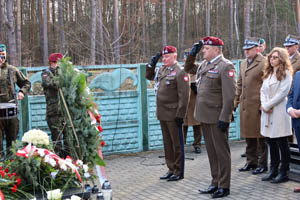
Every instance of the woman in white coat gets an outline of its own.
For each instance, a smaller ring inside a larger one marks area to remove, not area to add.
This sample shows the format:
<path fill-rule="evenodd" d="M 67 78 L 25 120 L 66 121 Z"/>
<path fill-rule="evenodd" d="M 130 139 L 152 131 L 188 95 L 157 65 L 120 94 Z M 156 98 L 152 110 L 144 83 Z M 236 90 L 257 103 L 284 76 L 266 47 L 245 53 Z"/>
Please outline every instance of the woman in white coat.
<path fill-rule="evenodd" d="M 261 133 L 267 140 L 270 147 L 271 167 L 269 172 L 266 176 L 262 178 L 262 181 L 271 181 L 271 183 L 279 183 L 288 181 L 288 177 L 287 172 L 289 169 L 290 155 L 288 141 L 288 136 L 292 135 L 291 124 L 291 119 L 286 110 L 287 97 L 292 83 L 292 79 L 293 69 L 289 59 L 288 52 L 283 48 L 276 47 L 269 53 L 265 68 L 264 67 L 263 83 L 260 91 L 261 105 Z"/>

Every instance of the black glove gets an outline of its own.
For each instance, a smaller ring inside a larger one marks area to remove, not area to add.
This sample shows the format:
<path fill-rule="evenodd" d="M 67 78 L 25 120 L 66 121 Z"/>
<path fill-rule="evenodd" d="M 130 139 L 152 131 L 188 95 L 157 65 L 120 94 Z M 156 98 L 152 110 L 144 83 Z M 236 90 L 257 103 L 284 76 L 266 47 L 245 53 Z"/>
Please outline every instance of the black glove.
<path fill-rule="evenodd" d="M 175 122 L 176 122 L 178 127 L 181 127 L 183 123 L 183 118 L 177 117 L 175 118 Z"/>
<path fill-rule="evenodd" d="M 191 90 L 196 94 L 197 94 L 197 87 L 195 82 L 192 82 L 190 86 Z"/>
<path fill-rule="evenodd" d="M 228 130 L 229 126 L 230 123 L 222 121 L 219 120 L 218 124 L 218 128 L 220 128 L 222 132 L 226 132 Z"/>
<path fill-rule="evenodd" d="M 190 55 L 195 56 L 196 56 L 196 55 L 201 49 L 203 45 L 203 41 L 201 39 L 199 42 L 194 44 L 190 53 Z"/>
<path fill-rule="evenodd" d="M 161 56 L 161 53 L 159 52 L 154 56 L 152 56 L 150 63 L 148 65 L 152 66 L 150 67 L 155 67 L 157 63 Z"/>

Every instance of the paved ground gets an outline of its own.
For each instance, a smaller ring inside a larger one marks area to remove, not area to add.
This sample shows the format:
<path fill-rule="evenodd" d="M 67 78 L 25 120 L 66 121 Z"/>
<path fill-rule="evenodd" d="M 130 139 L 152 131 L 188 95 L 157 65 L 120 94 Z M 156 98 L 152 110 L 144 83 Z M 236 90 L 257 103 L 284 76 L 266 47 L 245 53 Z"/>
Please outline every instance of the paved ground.
<path fill-rule="evenodd" d="M 194 158 L 194 160 L 186 160 L 185 165 L 185 178 L 177 182 L 167 182 L 163 180 L 159 180 L 159 176 L 163 175 L 167 170 L 166 166 L 164 163 L 164 158 L 159 158 L 164 152 L 159 150 L 134 154 L 105 156 L 107 166 L 106 171 L 107 176 L 112 185 L 113 193 L 113 200 L 182 200 L 205 199 L 211 199 L 210 195 L 199 194 L 198 189 L 203 188 L 207 188 L 211 180 L 208 160 L 206 151 L 204 145 L 202 148 L 202 153 L 197 155 L 192 152 L 193 148 L 189 145 L 186 149 L 186 157 Z M 293 189 L 300 184 L 292 181 L 280 184 L 273 184 L 261 181 L 261 177 L 265 175 L 252 175 L 251 172 L 238 172 L 238 169 L 244 165 L 245 159 L 240 157 L 240 154 L 244 152 L 245 146 L 244 142 L 231 142 L 232 166 L 231 193 L 229 196 L 223 199 L 249 200 L 274 199 L 282 199 L 286 200 L 293 199 L 300 199 L 300 194 L 293 193 Z"/>

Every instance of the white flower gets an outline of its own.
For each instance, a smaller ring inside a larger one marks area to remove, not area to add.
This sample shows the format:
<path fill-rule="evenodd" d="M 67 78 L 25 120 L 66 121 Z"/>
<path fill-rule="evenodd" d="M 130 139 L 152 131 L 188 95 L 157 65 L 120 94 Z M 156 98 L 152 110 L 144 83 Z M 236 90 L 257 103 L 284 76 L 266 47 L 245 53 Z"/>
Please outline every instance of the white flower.
<path fill-rule="evenodd" d="M 67 166 L 65 164 L 61 164 L 63 165 L 59 165 L 61 166 L 59 167 L 65 171 L 67 170 Z"/>
<path fill-rule="evenodd" d="M 47 192 L 47 199 L 50 200 L 60 200 L 62 197 L 62 193 L 60 189 L 54 189 L 56 190 L 48 191 Z"/>
<path fill-rule="evenodd" d="M 84 172 L 88 172 L 88 165 L 84 164 L 83 166 Z"/>
<path fill-rule="evenodd" d="M 46 156 L 45 155 L 45 153 L 43 149 L 38 149 L 38 154 L 42 157 Z"/>
<path fill-rule="evenodd" d="M 46 163 L 50 163 L 50 159 L 52 158 L 48 155 L 46 155 L 44 160 Z"/>
<path fill-rule="evenodd" d="M 54 171 L 56 172 L 51 172 L 50 174 L 52 179 L 56 179 L 55 178 L 58 172 L 58 170 Z"/>
<path fill-rule="evenodd" d="M 66 158 L 65 161 L 71 163 L 72 163 L 72 159 L 68 158 Z"/>
<path fill-rule="evenodd" d="M 22 138 L 22 142 L 25 142 L 35 144 L 33 145 L 42 144 L 49 145 L 49 137 L 47 133 L 41 130 L 36 129 L 32 129 L 25 133 L 23 137 Z"/>
<path fill-rule="evenodd" d="M 54 159 L 50 158 L 49 163 L 52 167 L 55 167 L 56 165 L 56 161 Z"/>
<path fill-rule="evenodd" d="M 75 195 L 72 195 L 71 198 L 71 200 L 81 200 L 81 198 Z"/>
<path fill-rule="evenodd" d="M 90 173 L 86 172 L 85 171 L 84 176 L 85 178 L 89 178 L 91 176 Z"/>
<path fill-rule="evenodd" d="M 83 165 L 83 161 L 82 160 L 78 160 L 74 163 L 78 165 L 78 166 L 82 166 Z"/>

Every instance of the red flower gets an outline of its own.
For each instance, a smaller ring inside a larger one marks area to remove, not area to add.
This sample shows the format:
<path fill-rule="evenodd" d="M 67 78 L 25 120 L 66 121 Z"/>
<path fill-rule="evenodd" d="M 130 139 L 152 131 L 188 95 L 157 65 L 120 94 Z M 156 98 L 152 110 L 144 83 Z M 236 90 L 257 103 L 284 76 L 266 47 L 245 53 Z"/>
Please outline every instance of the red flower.
<path fill-rule="evenodd" d="M 101 120 L 100 122 L 101 116 L 100 114 L 96 115 L 95 117 L 98 123 L 99 122 L 100 124 Z"/>
<path fill-rule="evenodd" d="M 8 173 L 8 168 L 5 168 L 5 172 Z"/>
<path fill-rule="evenodd" d="M 0 174 L 2 175 L 3 178 L 5 175 L 5 174 L 3 170 L 0 170 Z"/>
<path fill-rule="evenodd" d="M 3 168 L 4 167 L 0 166 L 0 170 L 3 170 Z"/>
<path fill-rule="evenodd" d="M 17 176 L 16 173 L 12 173 L 13 176 Z"/>
<path fill-rule="evenodd" d="M 103 132 L 103 129 L 100 125 L 97 127 L 99 132 Z"/>
<path fill-rule="evenodd" d="M 18 187 L 21 183 L 21 179 L 19 178 L 18 178 L 16 179 L 17 183 Z"/>
<path fill-rule="evenodd" d="M 9 173 L 7 173 L 7 175 L 11 180 L 12 175 Z"/>
<path fill-rule="evenodd" d="M 101 145 L 103 148 L 106 144 L 105 143 L 105 141 L 101 141 Z"/>
<path fill-rule="evenodd" d="M 17 187 L 14 183 L 14 186 L 12 188 L 12 192 L 14 192 L 14 194 L 17 190 Z"/>
<path fill-rule="evenodd" d="M 72 158 L 68 155 L 67 157 L 66 155 L 66 159 L 70 159 L 72 162 Z"/>

